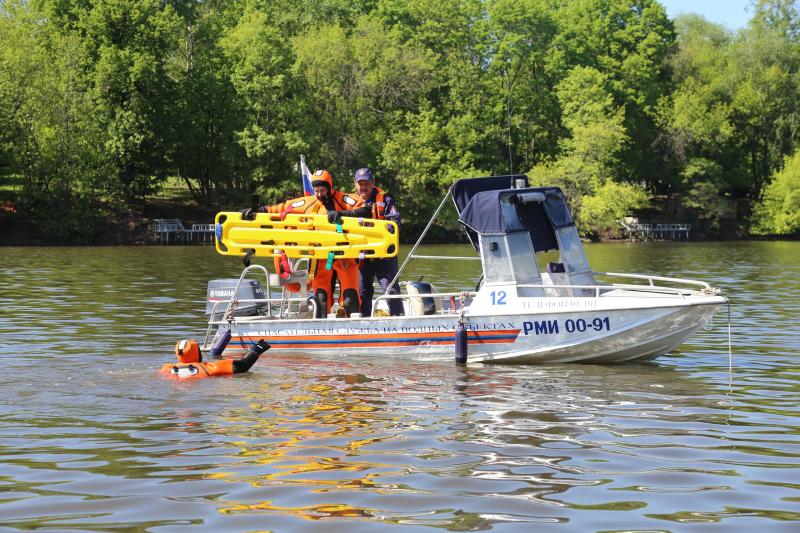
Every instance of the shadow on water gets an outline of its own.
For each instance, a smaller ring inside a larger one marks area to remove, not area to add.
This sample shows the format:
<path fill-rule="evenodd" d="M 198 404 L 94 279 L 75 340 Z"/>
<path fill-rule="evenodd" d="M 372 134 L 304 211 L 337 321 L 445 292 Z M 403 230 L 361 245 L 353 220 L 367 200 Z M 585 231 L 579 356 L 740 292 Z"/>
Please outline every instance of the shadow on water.
<path fill-rule="evenodd" d="M 734 298 L 734 375 L 728 376 L 727 335 L 723 319 L 672 354 L 647 365 L 467 366 L 350 357 L 264 356 L 249 375 L 179 384 L 156 376 L 155 369 L 170 357 L 175 339 L 201 334 L 206 279 L 235 275 L 236 265 L 207 248 L 10 249 L 0 261 L 0 355 L 7 370 L 0 378 L 1 523 L 6 527 L 106 531 L 117 529 L 171 531 L 196 525 L 227 530 L 317 530 L 320 522 L 366 532 L 389 527 L 454 530 L 516 530 L 525 523 L 567 530 L 681 530 L 688 524 L 733 528 L 793 526 L 800 519 L 798 469 L 798 267 L 787 259 L 800 249 L 780 243 L 746 243 L 741 245 L 590 245 L 590 257 L 597 270 L 645 271 L 701 278 L 723 287 Z M 473 265 L 455 267 L 446 276 L 424 261 L 413 272 L 449 289 L 458 282 L 471 283 Z M 435 247 L 434 253 L 464 255 L 465 248 Z"/>

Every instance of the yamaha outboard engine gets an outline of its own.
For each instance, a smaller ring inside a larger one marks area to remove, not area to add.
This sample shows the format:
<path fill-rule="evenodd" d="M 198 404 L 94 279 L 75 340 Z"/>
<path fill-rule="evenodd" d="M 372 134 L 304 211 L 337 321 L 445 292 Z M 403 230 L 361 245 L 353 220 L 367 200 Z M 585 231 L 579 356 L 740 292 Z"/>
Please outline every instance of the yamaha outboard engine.
<path fill-rule="evenodd" d="M 210 280 L 208 283 L 205 315 L 210 316 L 214 308 L 213 320 L 220 320 L 228 306 L 228 302 L 233 296 L 233 292 L 239 280 L 238 278 Z M 257 280 L 244 279 L 240 285 L 235 298 L 241 300 L 265 299 L 264 291 Z M 247 302 L 238 303 L 234 312 L 233 316 L 251 316 L 265 313 L 267 303 Z M 217 304 L 216 309 L 213 305 L 217 302 L 225 302 Z"/>

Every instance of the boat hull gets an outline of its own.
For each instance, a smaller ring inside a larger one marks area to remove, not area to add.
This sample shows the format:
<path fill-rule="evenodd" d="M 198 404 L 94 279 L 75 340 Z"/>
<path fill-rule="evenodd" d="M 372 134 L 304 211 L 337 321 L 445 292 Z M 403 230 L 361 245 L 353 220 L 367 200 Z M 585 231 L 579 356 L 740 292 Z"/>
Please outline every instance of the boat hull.
<path fill-rule="evenodd" d="M 506 313 L 463 316 L 453 314 L 401 317 L 384 317 L 328 319 L 279 320 L 262 317 L 244 317 L 231 323 L 232 339 L 224 355 L 240 354 L 258 340 L 265 339 L 272 345 L 272 352 L 314 354 L 333 357 L 342 355 L 411 358 L 421 360 L 454 360 L 455 332 L 460 320 L 464 324 L 468 342 L 468 362 L 497 363 L 565 363 L 569 362 L 612 363 L 649 360 L 673 350 L 695 331 L 710 322 L 718 308 L 727 301 L 722 296 L 703 296 L 692 298 L 663 299 L 655 305 L 640 306 L 636 301 L 571 298 L 561 299 L 560 309 L 533 310 L 523 305 Z M 587 301 L 593 301 L 594 305 L 587 310 Z"/>

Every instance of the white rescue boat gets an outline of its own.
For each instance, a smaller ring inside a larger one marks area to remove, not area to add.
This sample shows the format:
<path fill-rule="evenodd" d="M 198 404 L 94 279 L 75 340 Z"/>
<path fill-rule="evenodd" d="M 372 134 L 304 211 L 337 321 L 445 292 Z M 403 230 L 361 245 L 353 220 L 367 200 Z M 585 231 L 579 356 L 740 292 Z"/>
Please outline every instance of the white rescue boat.
<path fill-rule="evenodd" d="M 304 285 L 308 260 L 296 260 L 292 277 L 284 281 L 260 265 L 247 266 L 238 279 L 210 281 L 207 311 L 210 317 L 203 350 L 221 352 L 221 345 L 230 337 L 222 355 L 233 356 L 246 351 L 254 342 L 264 338 L 272 345 L 271 353 L 290 352 L 328 356 L 354 356 L 393 357 L 490 363 L 613 363 L 649 360 L 679 347 L 695 330 L 709 324 L 718 308 L 728 302 L 718 291 L 702 281 L 655 276 L 592 271 L 562 192 L 557 187 L 527 187 L 525 176 L 497 176 L 459 180 L 453 185 L 401 267 L 398 279 L 410 259 L 425 257 L 414 253 L 448 198 L 452 199 L 483 268 L 482 282 L 477 290 L 440 293 L 424 282 L 402 282 L 405 294 L 377 297 L 372 309 L 380 309 L 390 297 L 403 300 L 406 316 L 338 317 L 315 318 L 313 299 L 286 291 L 288 283 Z M 544 262 L 536 258 L 556 250 L 558 261 Z M 462 259 L 444 256 L 443 261 Z M 270 297 L 280 288 L 280 297 Z M 265 293 L 259 281 L 267 283 Z"/>

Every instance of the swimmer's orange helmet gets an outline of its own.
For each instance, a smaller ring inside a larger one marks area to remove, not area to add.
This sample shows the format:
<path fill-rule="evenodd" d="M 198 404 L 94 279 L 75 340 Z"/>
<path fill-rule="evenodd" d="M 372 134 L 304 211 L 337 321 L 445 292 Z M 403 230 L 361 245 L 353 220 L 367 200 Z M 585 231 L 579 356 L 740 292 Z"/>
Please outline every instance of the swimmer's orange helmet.
<path fill-rule="evenodd" d="M 187 340 L 185 339 L 178 342 L 175 347 L 175 352 L 179 362 L 182 363 L 196 363 L 202 361 L 202 357 L 197 340 Z"/>

